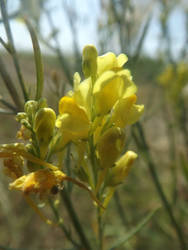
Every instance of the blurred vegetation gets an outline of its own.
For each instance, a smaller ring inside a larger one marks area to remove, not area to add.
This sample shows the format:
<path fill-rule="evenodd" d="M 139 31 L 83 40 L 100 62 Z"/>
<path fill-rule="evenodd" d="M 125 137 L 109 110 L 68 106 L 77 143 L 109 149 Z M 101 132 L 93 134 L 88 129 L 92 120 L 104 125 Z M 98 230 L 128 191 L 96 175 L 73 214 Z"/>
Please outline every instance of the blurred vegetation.
<path fill-rule="evenodd" d="M 138 87 L 138 95 L 139 103 L 145 104 L 145 111 L 141 121 L 126 131 L 127 135 L 126 149 L 134 150 L 139 156 L 126 181 L 116 192 L 104 217 L 105 226 L 104 231 L 104 249 L 152 250 L 165 249 L 188 249 L 188 243 L 188 129 L 187 125 L 188 66 L 188 6 L 186 1 L 174 0 L 155 0 L 141 1 L 119 0 L 102 0 L 96 1 L 100 9 L 100 14 L 96 23 L 98 48 L 100 55 L 108 51 L 127 54 L 129 58 L 127 66 L 131 71 L 135 82 Z M 73 47 L 69 52 L 65 53 L 63 47 L 63 41 L 59 41 L 60 32 L 54 21 L 55 17 L 55 4 L 50 0 L 20 0 L 17 9 L 11 12 L 12 0 L 7 1 L 9 20 L 19 22 L 19 17 L 25 16 L 31 23 L 36 32 L 40 45 L 46 49 L 47 53 L 43 53 L 45 90 L 44 95 L 48 101 L 48 105 L 58 111 L 58 101 L 73 85 L 73 73 L 77 71 L 81 73 L 81 53 L 78 40 L 78 26 L 84 27 L 77 7 L 78 1 L 61 1 L 62 12 L 66 16 L 70 31 Z M 8 190 L 8 178 L 4 177 L 1 170 L 0 179 L 0 249 L 24 250 L 55 249 L 75 249 L 60 228 L 46 225 L 25 202 L 20 193 Z M 16 132 L 19 127 L 14 117 L 17 111 L 23 109 L 24 97 L 34 98 L 35 81 L 36 83 L 34 57 L 32 51 L 24 52 L 16 48 L 9 33 L 7 33 L 7 41 L 3 40 L 0 33 L 1 50 L 0 59 L 0 72 L 1 78 L 0 105 L 1 128 L 0 132 L 1 144 L 15 141 Z M 97 236 L 97 224 L 95 216 L 95 210 L 88 195 L 76 187 L 70 189 L 70 186 L 65 184 L 66 188 L 71 191 L 69 194 L 74 207 L 92 247 Z M 185 35 L 180 51 L 173 51 L 175 41 L 172 38 L 172 32 L 180 32 L 169 26 L 169 21 L 174 10 L 180 8 L 185 21 L 184 26 Z M 154 14 L 157 19 L 160 30 L 160 36 L 158 42 L 158 50 L 153 58 L 147 52 L 142 50 L 149 31 L 152 27 L 152 22 Z M 59 205 L 59 210 L 67 229 L 77 241 L 78 236 L 65 205 L 62 201 Z M 126 237 L 156 208 L 160 208 L 156 212 L 139 231 L 126 241 Z M 13 98 L 7 84 L 7 74 L 9 84 L 14 86 L 19 98 Z M 49 34 L 44 34 L 42 27 L 42 20 L 45 16 L 49 30 Z M 48 217 L 55 219 L 49 208 L 46 206 L 42 209 Z M 9 44 L 14 44 L 13 53 L 10 52 Z M 22 84 L 18 84 L 23 81 L 26 88 L 25 97 Z M 179 70 L 181 64 L 185 65 L 183 70 Z"/>

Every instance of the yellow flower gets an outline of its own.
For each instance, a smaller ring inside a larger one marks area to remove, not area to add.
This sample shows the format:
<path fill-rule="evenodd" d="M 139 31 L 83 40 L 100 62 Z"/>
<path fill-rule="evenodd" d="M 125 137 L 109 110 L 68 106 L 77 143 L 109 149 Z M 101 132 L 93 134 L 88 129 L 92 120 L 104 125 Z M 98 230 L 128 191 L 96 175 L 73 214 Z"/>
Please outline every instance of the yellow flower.
<path fill-rule="evenodd" d="M 182 93 L 185 86 L 188 82 L 188 65 L 183 62 L 178 63 L 180 64 L 174 65 L 168 65 L 164 71 L 164 72 L 161 73 L 158 78 L 158 82 L 165 88 L 167 95 L 173 102 L 177 102 L 177 100 L 180 96 Z"/>
<path fill-rule="evenodd" d="M 115 164 L 115 166 L 109 170 L 109 175 L 106 184 L 108 186 L 115 186 L 121 184 L 124 180 L 128 174 L 131 167 L 133 163 L 137 157 L 137 154 L 131 151 L 127 151 Z"/>
<path fill-rule="evenodd" d="M 102 133 L 102 128 L 108 121 L 108 127 L 115 126 L 122 128 L 135 122 L 138 120 L 143 111 L 144 107 L 143 105 L 135 105 L 136 99 L 135 93 L 137 89 L 134 83 L 133 83 L 131 74 L 129 70 L 123 69 L 123 65 L 127 62 L 127 55 L 121 54 L 117 57 L 112 52 L 108 53 L 102 56 L 97 56 L 96 47 L 89 45 L 83 49 L 83 71 L 86 78 L 82 83 L 78 72 L 74 76 L 74 91 L 69 92 L 66 97 L 61 98 L 59 105 L 59 112 L 60 114 L 56 122 L 56 126 L 62 131 L 62 140 L 66 143 L 72 140 L 73 141 L 77 139 L 87 139 L 89 135 L 96 132 L 98 126 L 102 126 L 98 134 Z"/>
<path fill-rule="evenodd" d="M 39 170 L 22 176 L 9 185 L 10 189 L 13 189 L 21 191 L 25 194 L 29 194 L 32 193 L 39 194 L 41 198 L 44 195 L 49 193 L 54 186 L 58 186 L 61 185 L 62 181 L 64 180 L 65 174 L 58 170 L 53 171 L 46 169 L 41 169 Z"/>
<path fill-rule="evenodd" d="M 78 105 L 73 97 L 66 97 L 66 96 L 62 98 L 61 99 L 59 103 L 59 112 L 60 114 L 56 122 L 56 127 L 60 129 L 61 132 L 62 130 L 63 136 L 63 142 L 61 143 L 61 147 L 71 140 L 82 139 L 87 138 L 88 136 L 89 129 L 90 123 L 89 119 L 83 107 Z"/>

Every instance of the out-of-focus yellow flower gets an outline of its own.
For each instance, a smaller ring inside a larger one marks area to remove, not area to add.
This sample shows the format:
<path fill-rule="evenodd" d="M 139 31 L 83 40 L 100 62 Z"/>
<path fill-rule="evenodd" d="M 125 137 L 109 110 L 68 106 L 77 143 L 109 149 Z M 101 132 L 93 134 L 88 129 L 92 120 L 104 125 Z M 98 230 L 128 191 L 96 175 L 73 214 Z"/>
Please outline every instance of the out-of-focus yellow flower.
<path fill-rule="evenodd" d="M 161 73 L 158 78 L 158 82 L 164 87 L 168 96 L 172 101 L 176 102 L 182 93 L 185 86 L 188 82 L 188 65 L 182 62 L 178 63 L 180 64 L 174 65 L 168 65 L 164 71 L 164 72 Z"/>
<path fill-rule="evenodd" d="M 18 178 L 23 175 L 23 168 L 22 170 L 24 163 L 24 161 L 22 156 L 18 155 L 17 156 L 16 154 L 11 157 L 4 159 L 3 164 L 4 162 L 4 173 L 12 179 L 14 180 Z"/>

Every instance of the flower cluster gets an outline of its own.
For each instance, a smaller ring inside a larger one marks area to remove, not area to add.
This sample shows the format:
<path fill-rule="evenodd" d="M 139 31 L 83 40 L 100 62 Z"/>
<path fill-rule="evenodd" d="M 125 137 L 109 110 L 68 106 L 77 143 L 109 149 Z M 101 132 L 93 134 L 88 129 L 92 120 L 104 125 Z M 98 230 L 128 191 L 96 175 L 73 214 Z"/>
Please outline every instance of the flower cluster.
<path fill-rule="evenodd" d="M 175 103 L 176 103 L 182 94 L 184 88 L 188 82 L 188 66 L 186 63 L 182 62 L 178 63 L 180 64 L 174 65 L 171 64 L 166 67 L 166 69 L 161 74 L 158 78 L 159 83 L 165 88 L 167 94 L 171 101 L 172 101 Z"/>
<path fill-rule="evenodd" d="M 92 189 L 92 197 L 96 196 L 106 207 L 108 198 L 109 189 L 111 194 L 119 184 L 123 182 L 128 173 L 131 166 L 137 156 L 135 152 L 129 151 L 123 154 L 125 143 L 125 127 L 136 122 L 142 114 L 144 107 L 136 104 L 136 94 L 137 88 L 133 81 L 129 70 L 122 68 L 128 59 L 123 53 L 118 56 L 110 52 L 102 56 L 98 56 L 96 48 L 90 44 L 84 48 L 82 64 L 83 72 L 85 78 L 82 82 L 79 73 L 74 73 L 74 89 L 68 92 L 66 96 L 62 97 L 59 102 L 59 114 L 56 119 L 56 113 L 46 105 L 46 101 L 42 99 L 38 101 L 31 100 L 26 103 L 24 112 L 17 114 L 17 121 L 21 123 L 21 127 L 18 132 L 17 137 L 24 140 L 26 144 L 17 144 L 0 146 L 0 157 L 5 158 L 4 165 L 5 173 L 14 180 L 10 185 L 11 189 L 21 190 L 26 194 L 35 193 L 42 197 L 48 195 L 56 187 L 61 186 L 64 180 L 68 180 L 78 184 L 84 182 L 84 184 L 79 186 Z M 63 171 L 63 166 L 59 163 L 57 167 L 49 163 L 53 157 L 63 153 L 68 145 L 70 145 L 74 156 L 75 162 L 74 172 L 79 181 L 67 176 Z M 24 157 L 27 161 L 24 168 Z"/>

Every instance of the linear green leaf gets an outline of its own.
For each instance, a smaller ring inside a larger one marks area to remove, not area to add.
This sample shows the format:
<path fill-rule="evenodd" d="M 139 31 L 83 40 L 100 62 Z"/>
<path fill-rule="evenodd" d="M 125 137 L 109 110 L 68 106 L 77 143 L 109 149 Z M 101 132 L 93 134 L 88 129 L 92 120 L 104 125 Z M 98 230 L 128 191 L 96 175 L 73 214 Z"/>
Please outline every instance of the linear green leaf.
<path fill-rule="evenodd" d="M 43 66 L 41 53 L 39 44 L 36 33 L 35 32 L 32 26 L 29 21 L 28 21 L 26 17 L 24 17 L 24 20 L 27 27 L 29 31 L 31 37 L 34 53 L 35 64 L 36 72 L 36 90 L 36 94 L 35 99 L 38 100 L 41 98 L 43 90 L 44 81 L 44 77 Z"/>
<path fill-rule="evenodd" d="M 156 208 L 156 209 L 150 212 L 140 223 L 131 230 L 128 234 L 113 245 L 110 249 L 110 250 L 114 250 L 123 245 L 138 232 L 146 225 L 153 216 L 158 210 L 160 208 Z"/>

